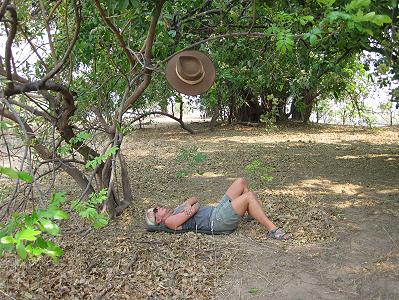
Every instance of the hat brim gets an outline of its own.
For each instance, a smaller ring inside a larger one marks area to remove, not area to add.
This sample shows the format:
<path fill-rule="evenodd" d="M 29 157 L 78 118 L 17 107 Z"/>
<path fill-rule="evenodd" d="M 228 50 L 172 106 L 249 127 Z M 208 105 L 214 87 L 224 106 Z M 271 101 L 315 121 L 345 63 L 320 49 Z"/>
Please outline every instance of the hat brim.
<path fill-rule="evenodd" d="M 165 71 L 165 75 L 168 82 L 171 87 L 181 93 L 188 95 L 194 96 L 202 94 L 209 90 L 209 89 L 213 84 L 215 80 L 216 75 L 216 71 L 214 66 L 211 60 L 204 54 L 198 51 L 190 50 L 181 52 L 172 57 L 168 62 Z M 203 80 L 197 84 L 191 85 L 182 81 L 176 74 L 176 65 L 178 58 L 183 55 L 186 56 L 194 56 L 201 61 L 204 69 L 205 74 Z"/>

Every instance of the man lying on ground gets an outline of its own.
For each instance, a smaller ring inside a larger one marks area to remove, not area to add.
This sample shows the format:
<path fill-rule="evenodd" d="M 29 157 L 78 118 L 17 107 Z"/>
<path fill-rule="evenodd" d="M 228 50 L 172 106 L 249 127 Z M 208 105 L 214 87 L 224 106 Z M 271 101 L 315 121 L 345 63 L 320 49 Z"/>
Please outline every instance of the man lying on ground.
<path fill-rule="evenodd" d="M 246 212 L 267 229 L 266 237 L 281 240 L 287 240 L 291 237 L 281 229 L 276 227 L 270 219 L 266 215 L 255 193 L 249 190 L 248 182 L 243 177 L 235 180 L 226 192 L 221 201 L 216 207 L 210 206 L 200 207 L 197 197 L 192 197 L 188 199 L 182 204 L 173 210 L 162 207 L 157 207 L 148 209 L 145 216 L 146 221 L 148 225 L 153 226 L 162 224 L 173 230 L 202 230 L 215 232 L 228 231 L 232 231 L 236 229 Z"/>

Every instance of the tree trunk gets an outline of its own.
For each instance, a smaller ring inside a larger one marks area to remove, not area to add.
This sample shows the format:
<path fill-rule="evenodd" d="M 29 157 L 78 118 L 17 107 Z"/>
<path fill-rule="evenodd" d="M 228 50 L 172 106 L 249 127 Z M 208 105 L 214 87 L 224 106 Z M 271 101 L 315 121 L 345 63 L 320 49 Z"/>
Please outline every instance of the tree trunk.
<path fill-rule="evenodd" d="M 286 112 L 286 102 L 284 101 L 280 101 L 277 108 L 278 110 L 278 115 L 276 117 L 276 123 L 282 123 L 287 122 L 288 118 L 289 115 Z"/>
<path fill-rule="evenodd" d="M 124 209 L 128 207 L 131 204 L 132 200 L 132 193 L 130 185 L 129 175 L 128 173 L 127 164 L 120 150 L 118 153 L 118 157 L 120 162 L 121 172 L 121 177 L 123 194 L 123 198 L 119 205 L 115 210 L 116 216 L 120 215 Z"/>
<path fill-rule="evenodd" d="M 235 95 L 230 95 L 229 108 L 228 120 L 228 124 L 231 124 L 232 122 L 233 116 L 234 118 L 235 104 L 236 100 Z"/>
<path fill-rule="evenodd" d="M 317 95 L 316 93 L 306 89 L 304 92 L 303 96 L 304 106 L 303 119 L 303 123 L 306 124 L 308 123 L 312 112 L 313 106 L 314 101 Z"/>
<path fill-rule="evenodd" d="M 209 125 L 209 129 L 210 131 L 214 131 L 216 122 L 220 114 L 220 110 L 219 108 L 221 104 L 221 92 L 219 88 L 217 91 L 217 103 L 215 107 L 213 108 L 212 117 Z"/>
<path fill-rule="evenodd" d="M 238 108 L 237 115 L 237 121 L 242 122 L 260 123 L 260 117 L 263 112 L 263 110 L 260 106 L 258 100 L 253 94 L 251 91 L 241 90 L 240 93 L 241 96 L 244 100 L 244 104 L 240 107 Z"/>
<path fill-rule="evenodd" d="M 162 112 L 164 113 L 168 113 L 168 110 L 167 103 L 160 106 Z"/>
<path fill-rule="evenodd" d="M 295 99 L 294 98 L 291 104 L 291 108 L 290 112 L 291 116 L 291 119 L 295 121 L 302 121 L 302 113 L 299 111 L 297 106 L 296 103 L 297 100 Z"/>

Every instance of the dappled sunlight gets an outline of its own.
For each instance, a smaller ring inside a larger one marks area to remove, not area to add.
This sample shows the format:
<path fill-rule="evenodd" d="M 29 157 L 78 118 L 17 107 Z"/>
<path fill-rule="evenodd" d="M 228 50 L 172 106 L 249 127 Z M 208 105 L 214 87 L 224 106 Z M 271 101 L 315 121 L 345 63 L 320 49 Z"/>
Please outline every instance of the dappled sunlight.
<path fill-rule="evenodd" d="M 162 170 L 165 169 L 165 166 L 163 165 L 155 165 L 151 167 L 158 170 Z"/>
<path fill-rule="evenodd" d="M 140 199 L 141 204 L 145 206 L 150 206 L 154 204 L 154 200 L 152 198 L 144 197 Z"/>
<path fill-rule="evenodd" d="M 192 177 L 209 178 L 223 177 L 226 176 L 222 173 L 209 172 L 205 172 L 201 174 L 202 175 L 196 173 L 190 176 Z"/>
<path fill-rule="evenodd" d="M 378 194 L 383 195 L 395 195 L 395 194 L 399 196 L 399 186 L 398 188 L 394 187 L 390 188 L 392 189 L 381 189 L 375 192 Z"/>
<path fill-rule="evenodd" d="M 340 201 L 332 205 L 338 208 L 342 208 L 357 207 L 367 206 L 369 207 L 378 205 L 378 202 L 374 200 L 366 199 L 352 199 L 350 200 L 346 200 Z"/>
<path fill-rule="evenodd" d="M 399 273 L 399 264 L 395 262 L 377 262 L 375 265 L 378 270 L 378 271 L 385 272 Z"/>
<path fill-rule="evenodd" d="M 354 195 L 358 193 L 364 186 L 358 184 L 344 183 L 344 184 L 321 178 L 313 178 L 309 179 L 298 180 L 295 184 L 290 185 L 291 188 L 302 189 L 305 191 L 310 191 L 322 193 L 331 193 L 340 195 L 344 194 L 345 195 Z M 283 189 L 284 189 L 288 186 L 284 186 Z"/>
<path fill-rule="evenodd" d="M 384 158 L 385 161 L 394 161 L 399 160 L 399 155 L 391 154 L 365 154 L 363 155 L 352 155 L 336 156 L 336 159 L 344 159 L 342 160 L 351 159 L 361 159 L 380 158 Z"/>

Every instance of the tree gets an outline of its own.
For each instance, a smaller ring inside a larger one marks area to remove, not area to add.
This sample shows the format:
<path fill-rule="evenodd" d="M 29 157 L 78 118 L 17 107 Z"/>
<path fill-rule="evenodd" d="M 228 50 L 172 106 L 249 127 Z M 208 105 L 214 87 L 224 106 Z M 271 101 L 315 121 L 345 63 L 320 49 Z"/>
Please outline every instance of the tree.
<path fill-rule="evenodd" d="M 39 178 L 49 172 L 43 170 L 43 166 L 49 166 L 49 171 L 64 170 L 79 184 L 83 198 L 96 191 L 107 189 L 105 208 L 113 218 L 131 203 L 132 195 L 126 163 L 121 148 L 124 136 L 128 132 L 131 122 L 153 113 L 167 114 L 183 124 L 181 115 L 168 114 L 161 110 L 170 101 L 178 102 L 181 96 L 168 88 L 161 71 L 168 59 L 176 52 L 194 48 L 208 52 L 220 71 L 215 87 L 200 99 L 204 106 L 215 112 L 228 111 L 229 119 L 258 120 L 263 112 L 279 111 L 278 118 L 286 119 L 289 114 L 284 111 L 289 98 L 295 99 L 295 108 L 303 101 L 304 122 L 308 120 L 316 98 L 321 95 L 321 85 L 327 86 L 327 79 L 335 80 L 335 75 L 353 62 L 372 34 L 386 40 L 388 35 L 380 33 L 391 20 L 385 13 L 385 4 L 376 5 L 367 0 L 355 0 L 351 2 L 329 0 L 264 3 L 253 1 L 166 1 L 162 0 L 140 1 L 52 1 L 40 0 L 32 2 L 3 0 L 0 7 L 1 29 L 7 37 L 4 54 L 0 62 L 1 88 L 1 118 L 10 120 L 20 127 L 20 135 L 26 146 L 26 153 L 32 150 L 31 173 L 34 177 L 32 188 L 38 189 Z M 24 46 L 30 49 L 29 59 L 15 54 Z M 122 187 L 122 198 L 116 192 L 117 176 Z M 14 196 L 8 211 L 18 208 Z"/>

